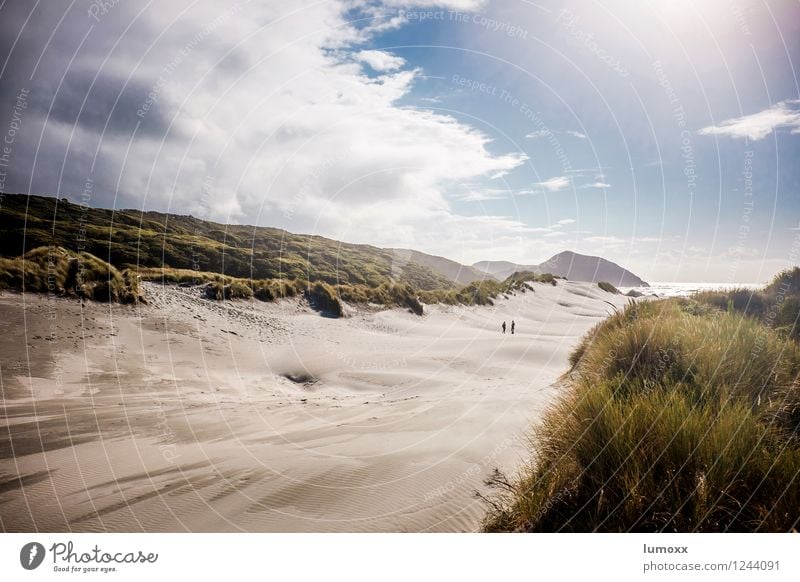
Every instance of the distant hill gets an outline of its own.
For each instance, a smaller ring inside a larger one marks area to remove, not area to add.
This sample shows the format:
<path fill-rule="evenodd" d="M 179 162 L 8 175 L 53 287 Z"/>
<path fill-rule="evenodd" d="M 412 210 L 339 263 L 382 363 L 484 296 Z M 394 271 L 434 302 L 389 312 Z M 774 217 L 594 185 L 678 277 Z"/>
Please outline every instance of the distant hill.
<path fill-rule="evenodd" d="M 568 251 L 564 251 L 555 255 L 546 261 L 538 265 L 524 265 L 501 261 L 480 261 L 472 266 L 488 273 L 499 279 L 504 279 L 517 271 L 530 271 L 536 273 L 551 273 L 574 281 L 595 282 L 605 281 L 615 286 L 629 287 L 634 286 L 649 286 L 646 282 L 636 275 L 613 262 L 607 260 L 600 257 L 584 255 Z"/>
<path fill-rule="evenodd" d="M 538 266 L 540 270 L 567 277 L 569 280 L 596 282 L 604 281 L 616 286 L 649 286 L 646 282 L 636 275 L 617 264 L 600 257 L 583 255 L 569 251 L 565 251 L 555 255 L 548 260 Z"/>
<path fill-rule="evenodd" d="M 426 267 L 443 276 L 462 285 L 467 285 L 476 281 L 491 280 L 495 280 L 494 276 L 473 266 L 463 265 L 457 262 L 443 257 L 432 255 L 409 249 L 389 249 L 394 253 L 396 261 L 400 265 L 408 261 L 412 261 L 422 266 Z"/>
<path fill-rule="evenodd" d="M 526 271 L 533 271 L 536 266 L 530 266 L 520 265 L 506 261 L 478 261 L 471 266 L 478 270 L 482 271 L 502 280 L 509 276 L 515 272 Z"/>

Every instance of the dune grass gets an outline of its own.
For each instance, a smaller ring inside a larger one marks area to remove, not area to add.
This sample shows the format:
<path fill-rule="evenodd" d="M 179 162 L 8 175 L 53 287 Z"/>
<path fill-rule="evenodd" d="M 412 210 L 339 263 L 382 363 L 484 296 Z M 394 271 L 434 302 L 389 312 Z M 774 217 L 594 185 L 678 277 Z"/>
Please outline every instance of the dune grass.
<path fill-rule="evenodd" d="M 557 285 L 556 277 L 548 273 L 542 274 L 537 274 L 529 272 L 516 272 L 503 281 L 485 280 L 473 282 L 457 290 L 445 290 L 423 291 L 419 293 L 422 302 L 428 304 L 441 303 L 451 305 L 492 305 L 498 297 L 535 290 L 529 283 L 541 283 Z"/>
<path fill-rule="evenodd" d="M 188 269 L 156 268 L 139 268 L 140 280 L 187 285 L 206 285 L 206 297 L 210 299 L 247 299 L 251 297 L 264 301 L 273 301 L 277 299 L 302 295 L 315 307 L 329 315 L 339 317 L 344 313 L 341 302 L 357 305 L 372 305 L 384 308 L 403 307 L 418 315 L 424 315 L 424 304 L 477 305 L 491 305 L 498 296 L 533 290 L 528 282 L 537 282 L 556 285 L 556 278 L 549 274 L 517 273 L 502 282 L 487 280 L 470 284 L 458 289 L 419 290 L 407 283 L 397 282 L 385 282 L 373 287 L 366 285 L 330 284 L 320 281 L 309 283 L 303 280 L 269 279 L 251 280 L 226 276 L 216 273 L 195 271 Z"/>
<path fill-rule="evenodd" d="M 0 258 L 0 288 L 11 289 L 39 293 L 49 293 L 61 296 L 74 296 L 97 301 L 129 303 L 144 302 L 144 297 L 140 290 L 137 274 L 129 270 L 120 271 L 104 261 L 86 252 L 73 252 L 61 247 L 39 247 L 28 252 L 22 256 L 14 258 Z"/>
<path fill-rule="evenodd" d="M 148 212 L 91 208 L 50 197 L 6 194 L 0 209 L 0 221 L 5 228 L 0 243 L 0 257 L 13 257 L 39 247 L 68 249 L 79 239 L 90 254 L 107 259 L 109 287 L 103 286 L 102 273 L 84 290 L 99 297 L 131 297 L 127 287 L 136 286 L 136 279 L 189 286 L 205 285 L 205 296 L 214 299 L 256 299 L 269 302 L 285 297 L 319 295 L 350 303 L 405 308 L 422 316 L 425 304 L 441 303 L 475 305 L 490 305 L 497 296 L 526 290 L 523 278 L 556 285 L 555 277 L 548 274 L 519 273 L 502 282 L 487 280 L 464 286 L 413 260 L 397 261 L 396 251 L 364 245 L 345 243 L 311 235 L 299 235 L 273 228 L 220 224 L 187 216 Z M 0 283 L 10 288 L 21 288 L 23 277 L 13 258 L 7 258 L 1 266 Z M 38 275 L 32 270 L 27 288 L 45 290 L 46 285 L 33 282 Z M 332 294 L 317 287 L 317 282 L 325 283 L 333 289 Z M 116 274 L 133 273 L 119 285 Z M 83 254 L 68 250 L 73 257 Z"/>
<path fill-rule="evenodd" d="M 51 286 L 54 293 L 79 296 L 102 301 L 132 302 L 145 300 L 138 281 L 156 282 L 191 287 L 201 287 L 205 298 L 213 300 L 245 300 L 253 298 L 268 302 L 299 296 L 305 297 L 313 307 L 330 316 L 341 317 L 344 313 L 343 302 L 359 305 L 371 305 L 383 308 L 403 307 L 420 316 L 424 314 L 424 304 L 491 305 L 497 297 L 532 290 L 530 281 L 556 285 L 556 278 L 549 274 L 516 273 L 504 281 L 484 280 L 456 289 L 448 287 L 424 291 L 402 281 L 387 281 L 374 286 L 363 284 L 331 284 L 321 280 L 310 282 L 302 278 L 252 279 L 228 276 L 220 273 L 179 268 L 137 266 L 121 271 L 88 253 L 78 253 L 59 247 L 40 247 L 14 259 L 0 258 L 0 287 L 46 293 Z M 71 260 L 81 266 L 79 282 L 71 271 Z"/>
<path fill-rule="evenodd" d="M 764 289 L 756 290 L 743 288 L 721 291 L 708 291 L 699 293 L 694 296 L 696 300 L 723 310 L 738 312 L 759 319 L 763 324 L 796 341 L 800 340 L 800 268 L 794 267 L 778 274 Z"/>
<path fill-rule="evenodd" d="M 326 315 L 333 317 L 340 317 L 344 314 L 341 302 L 334 288 L 325 282 L 316 282 L 306 291 L 306 296 L 310 304 L 316 309 Z"/>
<path fill-rule="evenodd" d="M 788 531 L 797 527 L 800 516 L 800 351 L 796 343 L 750 316 L 693 300 L 672 299 L 631 304 L 594 328 L 571 356 L 572 369 L 564 380 L 565 394 L 547 414 L 531 439 L 532 459 L 513 480 L 497 474 L 489 481 L 499 491 L 488 499 L 490 510 L 484 522 L 485 531 Z"/>

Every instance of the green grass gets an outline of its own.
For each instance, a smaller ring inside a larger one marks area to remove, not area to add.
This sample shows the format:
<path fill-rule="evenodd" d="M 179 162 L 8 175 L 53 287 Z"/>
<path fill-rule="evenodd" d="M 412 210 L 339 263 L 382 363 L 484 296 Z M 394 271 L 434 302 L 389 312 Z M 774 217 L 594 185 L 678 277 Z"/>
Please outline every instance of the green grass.
<path fill-rule="evenodd" d="M 318 236 L 293 234 L 280 229 L 239 225 L 226 225 L 185 216 L 127 210 L 117 211 L 89 208 L 48 197 L 5 194 L 0 212 L 3 231 L 0 241 L 0 256 L 14 257 L 38 247 L 59 246 L 65 248 L 80 248 L 100 258 L 119 269 L 162 268 L 213 273 L 233 278 L 320 281 L 335 285 L 362 285 L 377 287 L 382 284 L 403 283 L 422 290 L 458 288 L 453 281 L 413 261 L 398 262 L 393 251 L 366 245 L 348 244 Z"/>
<path fill-rule="evenodd" d="M 760 320 L 763 324 L 796 341 L 800 340 L 800 268 L 797 267 L 780 272 L 762 291 L 743 288 L 723 291 L 709 291 L 696 294 L 695 300 L 713 306 L 721 310 L 738 312 Z"/>
<path fill-rule="evenodd" d="M 483 526 L 488 531 L 787 531 L 797 527 L 800 516 L 800 393 L 797 380 L 800 369 L 800 351 L 794 342 L 750 316 L 692 300 L 669 300 L 632 303 L 597 326 L 571 355 L 572 370 L 565 378 L 565 394 L 547 414 L 533 436 L 531 461 L 511 480 L 497 473 L 490 481 L 499 490 L 489 499 L 490 509 Z"/>
<path fill-rule="evenodd" d="M 21 256 L 12 259 L 0 258 L 0 288 L 39 293 L 49 293 L 61 296 L 73 296 L 97 301 L 129 303 L 144 301 L 136 273 L 129 270 L 120 271 L 111 265 L 88 253 L 82 252 L 76 253 L 60 247 L 38 247 Z"/>
<path fill-rule="evenodd" d="M 494 300 L 501 296 L 506 296 L 535 290 L 529 283 L 540 283 L 556 285 L 556 277 L 548 273 L 539 275 L 528 272 L 519 272 L 513 274 L 501 282 L 490 280 L 476 281 L 457 290 L 450 290 L 420 291 L 420 298 L 423 303 L 432 304 L 439 303 L 455 305 L 493 305 Z"/>
<path fill-rule="evenodd" d="M 419 315 L 423 314 L 425 304 L 491 305 L 498 296 L 530 290 L 527 280 L 556 285 L 556 278 L 549 274 L 517 273 L 503 282 L 488 280 L 463 286 L 413 261 L 398 261 L 393 251 L 365 245 L 348 244 L 313 235 L 297 235 L 273 228 L 220 224 L 185 216 L 127 210 L 117 211 L 89 208 L 48 197 L 5 194 L 0 212 L 3 233 L 0 237 L 0 256 L 13 257 L 40 248 L 81 248 L 87 252 L 64 251 L 77 256 L 90 255 L 102 263 L 95 266 L 99 273 L 81 293 L 111 300 L 131 300 L 131 293 L 138 295 L 137 275 L 142 280 L 189 286 L 204 285 L 206 297 L 217 299 L 255 299 L 268 301 L 301 295 L 328 305 L 333 301 L 405 308 Z M 20 289 L 24 278 L 12 258 L 6 258 L 1 266 L 0 284 Z M 30 271 L 28 289 L 45 290 L 45 284 L 33 282 L 38 272 Z M 108 287 L 103 285 L 103 265 L 108 265 Z M 332 289 L 317 287 L 317 283 L 324 283 Z M 132 273 L 119 282 L 119 276 Z"/>
<path fill-rule="evenodd" d="M 340 317 L 344 314 L 342 305 L 334 288 L 325 282 L 316 282 L 306 291 L 306 296 L 310 304 L 316 309 L 326 315 L 333 317 Z"/>

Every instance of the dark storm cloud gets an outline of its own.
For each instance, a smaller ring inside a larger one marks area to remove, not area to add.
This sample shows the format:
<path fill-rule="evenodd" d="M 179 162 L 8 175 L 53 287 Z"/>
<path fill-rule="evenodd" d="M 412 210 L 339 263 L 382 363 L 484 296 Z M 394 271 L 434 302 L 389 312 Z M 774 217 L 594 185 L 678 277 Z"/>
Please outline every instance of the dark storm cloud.
<path fill-rule="evenodd" d="M 214 72 L 204 80 L 204 85 L 223 84 L 228 76 L 237 75 L 247 65 L 245 56 L 233 53 L 225 56 L 229 48 L 224 39 L 198 25 L 196 19 L 214 21 L 215 11 L 196 3 L 191 6 L 198 11 L 193 22 L 182 11 L 186 4 L 174 2 L 156 8 L 140 2 L 120 2 L 90 16 L 88 9 L 95 4 L 85 1 L 71 5 L 43 1 L 36 6 L 22 0 L 5 1 L 0 12 L 0 62 L 5 62 L 0 85 L 0 124 L 13 114 L 13 104 L 20 90 L 29 92 L 21 130 L 14 145 L 14 161 L 5 184 L 7 190 L 69 195 L 82 186 L 88 174 L 104 173 L 110 179 L 97 188 L 98 204 L 110 204 L 125 161 L 119 145 L 132 139 L 173 142 L 187 137 L 176 117 L 184 97 L 181 92 L 192 88 L 212 64 Z M 200 96 L 209 90 L 201 85 Z"/>
<path fill-rule="evenodd" d="M 73 70 L 68 74 L 57 95 L 53 95 L 51 102 L 50 120 L 71 126 L 76 125 L 87 131 L 126 135 L 131 136 L 135 130 L 138 136 L 147 135 L 161 137 L 167 129 L 169 121 L 158 106 L 158 88 L 146 79 L 127 79 L 109 74 L 104 74 L 95 79 L 96 70 Z"/>
<path fill-rule="evenodd" d="M 101 144 L 101 133 L 110 138 L 138 136 L 160 136 L 169 124 L 154 101 L 146 115 L 137 115 L 154 87 L 144 72 L 138 72 L 125 65 L 133 58 L 138 58 L 149 43 L 146 23 L 122 3 L 114 6 L 114 18 L 98 22 L 89 17 L 86 2 L 78 2 L 70 8 L 66 4 L 42 2 L 35 7 L 29 2 L 14 0 L 3 4 L 0 21 L 0 53 L 5 64 L 0 85 L 0 122 L 13 114 L 13 104 L 20 91 L 28 91 L 27 106 L 22 117 L 22 127 L 13 145 L 12 162 L 6 184 L 6 190 L 53 194 L 73 195 L 82 189 L 86 178 L 92 171 L 113 178 L 109 171 L 115 164 L 91 168 Z M 97 195 L 105 197 L 96 203 L 108 204 L 113 179 Z"/>

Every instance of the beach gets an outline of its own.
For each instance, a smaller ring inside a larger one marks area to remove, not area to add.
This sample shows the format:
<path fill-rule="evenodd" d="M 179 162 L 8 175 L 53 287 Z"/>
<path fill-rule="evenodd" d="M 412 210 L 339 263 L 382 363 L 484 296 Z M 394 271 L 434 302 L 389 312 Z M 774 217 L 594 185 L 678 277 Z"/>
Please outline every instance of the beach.
<path fill-rule="evenodd" d="M 346 306 L 347 318 L 325 318 L 298 299 L 275 302 L 204 300 L 197 289 L 145 283 L 148 305 L 129 306 L 9 292 L 0 295 L 0 336 L 2 404 L 0 419 L 0 527 L 6 531 L 105 531 L 454 532 L 478 530 L 487 506 L 474 493 L 490 493 L 483 481 L 496 469 L 513 474 L 529 457 L 530 430 L 559 393 L 558 379 L 567 369 L 567 356 L 583 334 L 629 298 L 604 292 L 593 284 L 561 281 L 557 285 L 531 284 L 534 290 L 498 299 L 492 307 L 430 305 L 422 318 L 402 309 L 385 310 Z M 501 333 L 501 322 L 516 322 L 516 334 Z"/>

